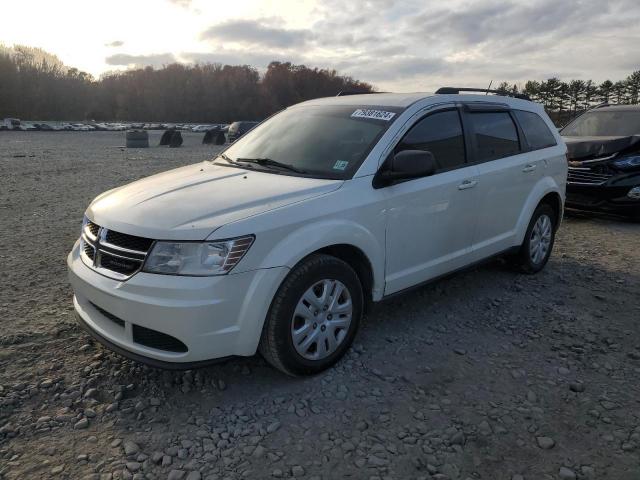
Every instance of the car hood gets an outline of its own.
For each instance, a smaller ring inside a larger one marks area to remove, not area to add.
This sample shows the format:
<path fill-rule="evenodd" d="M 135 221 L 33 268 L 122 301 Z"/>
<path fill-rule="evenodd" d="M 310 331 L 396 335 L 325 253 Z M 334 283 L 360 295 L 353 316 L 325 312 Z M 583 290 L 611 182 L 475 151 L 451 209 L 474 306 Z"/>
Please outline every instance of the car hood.
<path fill-rule="evenodd" d="M 87 209 L 87 216 L 97 224 L 124 233 L 156 239 L 179 240 L 204 240 L 216 229 L 226 224 L 337 190 L 344 182 L 340 180 L 327 180 L 281 175 L 217 165 L 210 162 L 204 162 L 158 174 L 106 192 L 97 197 Z"/>
<path fill-rule="evenodd" d="M 624 152 L 638 148 L 640 148 L 640 135 L 634 135 L 632 136 L 585 137 L 563 137 L 568 149 L 568 156 L 570 160 L 578 160 L 608 156 L 620 152 Z"/>

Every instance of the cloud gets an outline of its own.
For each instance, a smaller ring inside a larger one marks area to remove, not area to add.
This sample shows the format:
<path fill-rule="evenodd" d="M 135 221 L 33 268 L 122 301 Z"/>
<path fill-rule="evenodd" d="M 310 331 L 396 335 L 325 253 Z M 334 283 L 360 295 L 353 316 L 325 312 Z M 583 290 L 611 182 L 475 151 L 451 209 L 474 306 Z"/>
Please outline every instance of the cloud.
<path fill-rule="evenodd" d="M 318 33 L 315 39 L 317 45 L 329 45 L 335 51 L 332 60 L 342 72 L 366 81 L 379 82 L 382 89 L 434 89 L 444 84 L 484 86 L 491 80 L 517 82 L 532 79 L 543 79 L 551 76 L 592 78 L 597 81 L 605 77 L 621 78 L 640 66 L 640 51 L 635 46 L 640 44 L 640 6 L 636 0 L 583 0 L 579 2 L 560 2 L 553 0 L 506 1 L 502 0 L 452 0 L 448 2 L 416 0 L 388 1 L 356 0 L 347 4 L 336 0 L 326 0 L 315 9 L 316 21 L 311 30 Z"/>
<path fill-rule="evenodd" d="M 134 55 L 122 53 L 109 56 L 104 60 L 108 65 L 117 66 L 150 66 L 159 67 L 166 64 L 175 63 L 178 59 L 171 53 L 167 53 L 144 55 Z"/>
<path fill-rule="evenodd" d="M 184 8 L 188 8 L 191 6 L 192 0 L 167 0 L 171 3 L 180 7 Z"/>
<path fill-rule="evenodd" d="M 199 36 L 201 49 L 193 48 L 152 55 L 112 55 L 106 60 L 109 65 L 161 65 L 175 61 L 251 65 L 262 71 L 272 60 L 287 61 L 312 67 L 336 69 L 342 74 L 375 84 L 381 90 L 432 90 L 442 85 L 485 86 L 491 81 L 520 82 L 551 77 L 592 79 L 599 82 L 607 78 L 620 79 L 640 67 L 640 29 L 640 6 L 636 0 L 581 0 L 577 2 L 561 2 L 554 0 L 452 0 L 445 2 L 434 0 L 323 0 L 310 9 L 307 18 L 297 17 L 285 8 L 277 8 L 279 17 L 270 17 L 269 7 L 259 9 L 260 18 L 236 18 L 208 26 Z M 189 0 L 167 0 L 183 6 L 193 6 Z"/>
<path fill-rule="evenodd" d="M 116 40 L 105 44 L 105 47 L 119 47 L 124 45 L 124 42 L 119 40 Z"/>
<path fill-rule="evenodd" d="M 212 26 L 203 32 L 199 37 L 203 40 L 215 40 L 223 43 L 230 42 L 251 45 L 258 45 L 271 47 L 290 48 L 297 48 L 303 46 L 312 36 L 310 30 L 292 29 L 288 29 L 269 25 L 263 20 L 246 20 L 240 19 L 229 21 Z"/>

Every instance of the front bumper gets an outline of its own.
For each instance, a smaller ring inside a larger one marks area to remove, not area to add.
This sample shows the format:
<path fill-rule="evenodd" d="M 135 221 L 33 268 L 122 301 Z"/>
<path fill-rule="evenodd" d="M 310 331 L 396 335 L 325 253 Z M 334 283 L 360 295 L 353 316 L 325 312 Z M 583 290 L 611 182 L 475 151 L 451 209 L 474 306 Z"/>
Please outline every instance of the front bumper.
<path fill-rule="evenodd" d="M 628 176 L 619 180 L 614 178 L 602 185 L 578 185 L 567 182 L 566 201 L 566 208 L 611 213 L 622 215 L 640 216 L 640 200 L 631 198 L 627 196 L 630 190 L 637 186 L 640 186 L 640 175 L 635 175 L 630 177 Z"/>
<path fill-rule="evenodd" d="M 265 318 L 275 292 L 288 272 L 286 267 L 258 270 L 221 276 L 203 277 L 189 277 L 151 274 L 140 272 L 123 282 L 102 276 L 89 267 L 80 259 L 78 241 L 67 259 L 70 281 L 74 291 L 74 306 L 81 325 L 106 346 L 135 360 L 165 368 L 191 368 L 204 365 L 212 360 L 238 355 L 243 356 L 253 355 L 256 351 Z"/>

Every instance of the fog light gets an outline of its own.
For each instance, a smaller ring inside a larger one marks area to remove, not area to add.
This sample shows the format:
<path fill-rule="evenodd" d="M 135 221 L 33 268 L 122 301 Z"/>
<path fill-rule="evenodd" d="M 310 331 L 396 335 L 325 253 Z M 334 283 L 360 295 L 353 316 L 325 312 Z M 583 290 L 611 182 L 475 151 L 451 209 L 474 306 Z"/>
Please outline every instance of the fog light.
<path fill-rule="evenodd" d="M 627 197 L 628 197 L 635 200 L 640 200 L 640 185 L 629 190 Z"/>

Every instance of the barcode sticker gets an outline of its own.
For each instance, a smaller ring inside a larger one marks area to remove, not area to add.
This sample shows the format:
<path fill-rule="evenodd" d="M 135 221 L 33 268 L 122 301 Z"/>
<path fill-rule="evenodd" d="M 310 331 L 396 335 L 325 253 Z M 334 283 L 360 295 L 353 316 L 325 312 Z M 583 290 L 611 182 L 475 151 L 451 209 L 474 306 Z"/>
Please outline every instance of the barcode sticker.
<path fill-rule="evenodd" d="M 358 109 L 352 113 L 351 117 L 356 118 L 360 118 L 375 119 L 379 120 L 388 121 L 392 119 L 395 115 L 395 113 L 386 111 L 367 109 Z"/>

